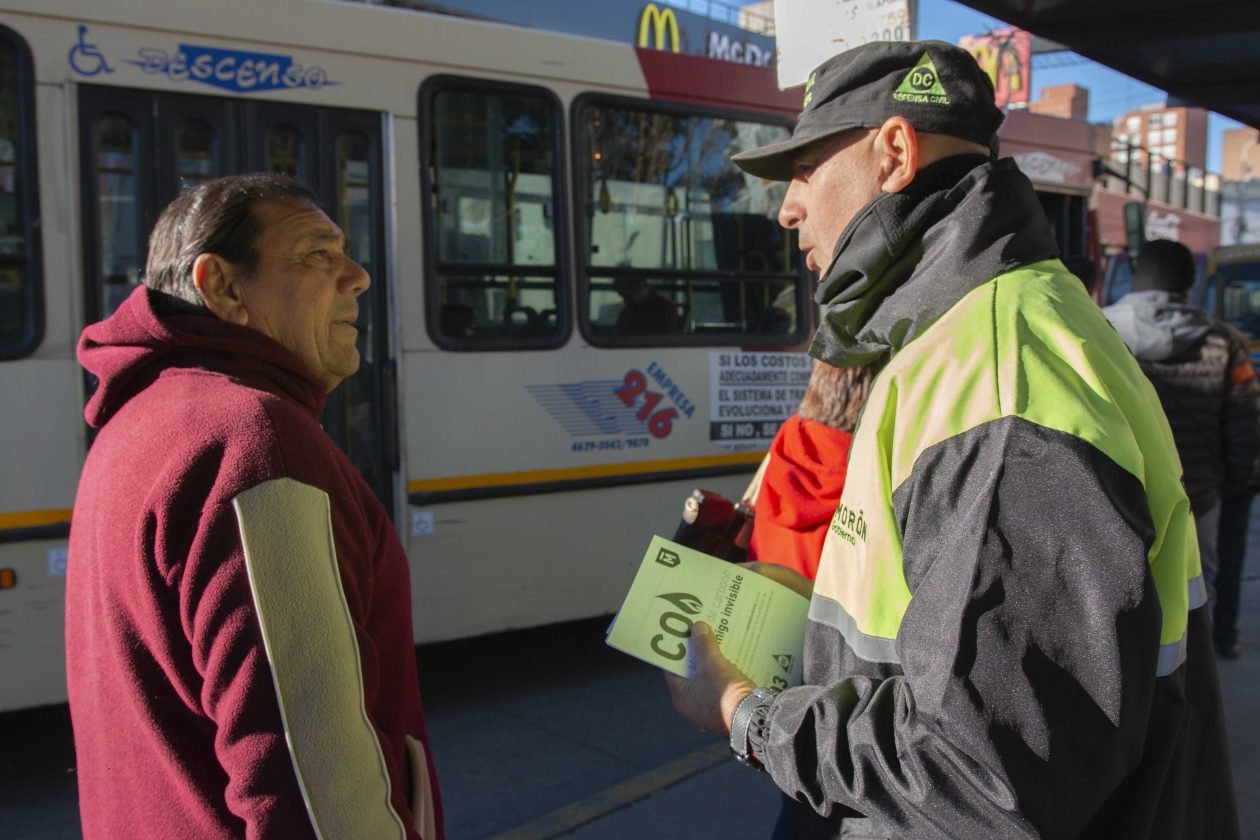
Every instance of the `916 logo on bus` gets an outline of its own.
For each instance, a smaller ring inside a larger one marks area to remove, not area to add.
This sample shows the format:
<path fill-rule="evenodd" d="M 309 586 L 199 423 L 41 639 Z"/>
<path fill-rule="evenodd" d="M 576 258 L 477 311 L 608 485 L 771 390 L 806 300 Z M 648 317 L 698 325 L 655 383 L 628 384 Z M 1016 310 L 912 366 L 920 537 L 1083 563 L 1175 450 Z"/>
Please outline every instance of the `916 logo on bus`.
<path fill-rule="evenodd" d="M 658 392 L 647 390 L 647 379 L 643 372 L 636 370 L 630 370 L 626 374 L 620 387 L 614 389 L 614 392 L 627 407 L 633 408 L 642 394 L 644 403 L 636 415 L 638 420 L 645 422 L 651 435 L 659 439 L 667 437 L 672 430 L 672 422 L 679 414 L 674 408 L 666 408 L 653 412 L 656 407 L 664 398 L 664 394 Z"/>
<path fill-rule="evenodd" d="M 681 388 L 656 361 L 648 365 L 646 374 L 642 371 L 633 369 L 625 373 L 622 384 L 613 391 L 625 406 L 633 408 L 642 396 L 643 404 L 635 416 L 640 421 L 644 422 L 652 436 L 659 439 L 665 438 L 671 433 L 673 421 L 680 413 L 688 418 L 693 417 L 695 406 Z M 656 409 L 667 395 L 675 407 Z M 658 391 L 648 389 L 649 379 L 662 390 Z"/>
<path fill-rule="evenodd" d="M 615 388 L 614 392 L 627 407 L 633 408 L 642 395 L 644 403 L 636 415 L 638 420 L 645 422 L 651 435 L 659 439 L 667 437 L 672 430 L 672 422 L 681 413 L 690 418 L 694 412 L 694 406 L 686 395 L 655 361 L 648 365 L 647 374 L 634 368 L 626 373 L 621 386 Z M 676 408 L 656 409 L 666 396 L 670 397 Z M 659 391 L 648 390 L 648 376 L 663 390 Z"/>

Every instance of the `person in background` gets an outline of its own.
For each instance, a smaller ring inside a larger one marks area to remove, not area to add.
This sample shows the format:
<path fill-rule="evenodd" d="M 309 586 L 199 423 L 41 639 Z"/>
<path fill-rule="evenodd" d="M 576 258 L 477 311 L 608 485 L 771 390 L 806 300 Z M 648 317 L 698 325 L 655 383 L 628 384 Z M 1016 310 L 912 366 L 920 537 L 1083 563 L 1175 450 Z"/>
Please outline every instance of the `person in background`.
<path fill-rule="evenodd" d="M 1241 654 L 1238 629 L 1238 616 L 1241 593 L 1241 583 L 1250 528 L 1252 506 L 1260 481 L 1260 457 L 1256 464 L 1257 474 L 1249 484 L 1236 492 L 1225 492 L 1222 497 L 1217 549 L 1218 568 L 1215 581 L 1216 602 L 1213 613 L 1213 635 L 1218 655 L 1227 660 L 1237 660 Z M 1250 348 L 1250 341 L 1246 335 L 1227 322 L 1221 321 L 1239 347 Z"/>
<path fill-rule="evenodd" d="M 750 568 L 793 586 L 792 580 L 764 567 L 768 565 L 786 568 L 813 585 L 828 527 L 836 511 L 845 481 L 852 438 L 872 378 L 869 367 L 838 368 L 814 359 L 811 376 L 798 410 L 781 426 L 771 444 L 754 508 L 748 557 Z M 773 835 L 776 840 L 793 836 L 794 801 L 781 792 L 781 809 Z"/>
<path fill-rule="evenodd" d="M 876 372 L 854 437 L 844 491 L 826 538 L 805 628 L 804 684 L 784 690 L 755 685 L 722 654 L 707 623 L 695 622 L 691 631 L 692 679 L 665 675 L 674 706 L 690 723 L 727 737 L 736 757 L 764 772 L 796 802 L 793 837 L 1237 839 L 1239 832 L 1228 748 L 1193 523 L 1170 430 L 1151 384 L 1084 288 L 1056 257 L 1057 245 L 1032 185 L 1012 159 L 997 159 L 997 131 L 1002 121 L 990 81 L 969 53 L 949 43 L 871 42 L 823 62 L 806 82 L 804 106 L 790 139 L 736 155 L 734 161 L 753 176 L 790 182 L 778 218 L 795 231 L 807 265 L 821 274 L 815 300 L 824 308 L 811 353 L 834 366 L 872 365 Z"/>
<path fill-rule="evenodd" d="M 314 194 L 295 181 L 267 174 L 213 179 L 186 190 L 163 211 L 151 235 L 144 280 L 111 317 L 84 329 L 77 352 L 82 365 L 99 381 L 84 414 L 96 434 L 81 476 L 71 525 L 66 596 L 67 677 L 84 839 L 347 838 L 434 840 L 442 837 L 440 802 L 424 725 L 414 649 L 408 562 L 389 515 L 357 470 L 319 426 L 326 395 L 358 369 L 358 298 L 371 285 L 368 274 L 346 254 L 344 233 L 319 209 Z"/>
<path fill-rule="evenodd" d="M 1133 290 L 1103 310 L 1154 386 L 1170 424 L 1182 466 L 1184 483 L 1194 515 L 1209 603 L 1214 603 L 1218 531 L 1222 499 L 1245 491 L 1252 483 L 1260 450 L 1260 384 L 1244 345 L 1227 326 L 1202 308 L 1185 300 L 1196 276 L 1192 253 L 1182 244 L 1167 240 L 1152 240 L 1141 246 L 1133 274 Z"/>
<path fill-rule="evenodd" d="M 614 287 L 624 301 L 616 322 L 617 333 L 634 334 L 676 333 L 682 329 L 681 319 L 674 303 L 648 285 L 644 277 L 620 275 L 614 280 Z"/>
<path fill-rule="evenodd" d="M 827 528 L 836 510 L 845 481 L 852 435 L 871 379 L 866 367 L 836 368 L 815 359 L 807 389 L 797 412 L 781 426 L 770 446 L 769 458 L 756 500 L 748 556 L 749 561 L 783 565 L 813 582 Z"/>
<path fill-rule="evenodd" d="M 1241 654 L 1238 629 L 1238 619 L 1241 591 L 1241 583 L 1251 518 L 1251 511 L 1256 492 L 1256 483 L 1252 482 L 1247 488 L 1222 496 L 1217 551 L 1219 566 L 1215 580 L 1216 601 L 1213 613 L 1213 635 L 1218 655 L 1227 660 L 1237 660 Z"/>

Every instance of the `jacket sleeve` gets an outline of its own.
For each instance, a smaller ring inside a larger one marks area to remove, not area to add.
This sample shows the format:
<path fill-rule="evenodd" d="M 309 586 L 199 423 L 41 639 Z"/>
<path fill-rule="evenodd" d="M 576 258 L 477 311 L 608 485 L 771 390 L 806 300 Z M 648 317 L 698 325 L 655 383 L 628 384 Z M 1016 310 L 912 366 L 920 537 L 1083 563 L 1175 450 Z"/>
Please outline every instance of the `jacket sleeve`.
<path fill-rule="evenodd" d="M 1222 495 L 1228 496 L 1246 489 L 1257 480 L 1257 460 L 1260 456 L 1260 382 L 1245 345 L 1235 331 L 1229 329 L 1227 333 L 1229 352 L 1229 368 L 1227 377 L 1222 431 L 1225 461 L 1225 479 L 1222 486 Z"/>
<path fill-rule="evenodd" d="M 892 500 L 903 538 L 905 579 L 912 595 L 895 642 L 901 673 L 883 678 L 850 676 L 832 684 L 796 687 L 776 697 L 749 739 L 780 788 L 825 816 L 836 808 L 875 818 L 901 837 L 1073 837 L 1141 760 L 1160 650 L 1161 612 L 1146 558 L 1153 531 L 1142 485 L 1095 448 L 1071 436 L 1008 416 L 925 450 Z"/>
<path fill-rule="evenodd" d="M 340 578 L 328 496 L 319 489 L 286 478 L 261 483 L 217 508 L 203 512 L 204 521 L 184 582 L 185 627 L 203 683 L 201 704 L 214 728 L 214 743 L 229 809 L 243 821 L 247 838 L 355 837 L 418 838 L 409 828 L 411 813 L 399 813 L 399 791 L 391 791 L 389 757 L 366 711 L 354 619 Z"/>

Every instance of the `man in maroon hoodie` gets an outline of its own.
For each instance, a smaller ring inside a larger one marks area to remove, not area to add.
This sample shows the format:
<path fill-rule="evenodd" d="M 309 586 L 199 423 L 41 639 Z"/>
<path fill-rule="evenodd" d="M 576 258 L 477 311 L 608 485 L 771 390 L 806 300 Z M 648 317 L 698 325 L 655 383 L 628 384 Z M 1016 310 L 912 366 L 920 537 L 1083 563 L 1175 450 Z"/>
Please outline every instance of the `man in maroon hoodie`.
<path fill-rule="evenodd" d="M 71 530 L 66 615 L 68 682 L 84 838 L 441 838 L 440 804 L 424 728 L 414 654 L 407 560 L 386 511 L 318 423 L 326 394 L 357 369 L 357 299 L 371 279 L 345 252 L 345 237 L 301 184 L 279 177 L 252 175 L 216 179 L 187 190 L 164 211 L 151 236 L 144 281 L 111 317 L 84 330 L 78 349 L 81 364 L 100 381 L 86 408 L 86 421 L 98 431 L 82 473 Z"/>

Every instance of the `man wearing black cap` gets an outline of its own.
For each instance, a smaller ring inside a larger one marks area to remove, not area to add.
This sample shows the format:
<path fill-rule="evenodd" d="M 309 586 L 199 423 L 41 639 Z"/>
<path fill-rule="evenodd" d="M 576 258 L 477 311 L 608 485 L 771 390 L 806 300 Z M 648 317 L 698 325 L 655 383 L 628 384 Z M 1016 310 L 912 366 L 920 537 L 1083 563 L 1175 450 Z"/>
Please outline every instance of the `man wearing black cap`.
<path fill-rule="evenodd" d="M 871 43 L 829 59 L 812 74 L 792 139 L 735 156 L 753 175 L 790 181 L 780 215 L 821 277 L 816 297 L 824 313 L 811 353 L 834 366 L 872 365 L 878 371 L 854 437 L 846 486 L 830 528 L 812 595 L 805 647 L 805 685 L 781 691 L 755 686 L 719 652 L 710 629 L 699 623 L 691 633 L 697 669 L 690 681 L 667 676 L 675 707 L 694 724 L 728 735 L 736 756 L 767 773 L 796 803 L 792 836 L 899 838 L 1237 838 L 1238 825 L 1194 526 L 1169 428 L 1152 387 L 1077 278 L 1064 268 L 1034 190 L 1012 161 L 995 158 L 1000 120 L 991 84 L 968 53 L 944 42 Z"/>
<path fill-rule="evenodd" d="M 1192 254 L 1186 246 L 1169 240 L 1153 240 L 1142 246 L 1132 275 L 1133 291 L 1103 310 L 1154 385 L 1172 428 L 1193 513 L 1210 602 L 1216 602 L 1217 540 L 1223 498 L 1248 491 L 1255 477 L 1256 458 L 1260 453 L 1260 384 L 1243 339 L 1204 309 L 1185 300 L 1197 274 Z M 1212 627 L 1217 648 L 1226 658 L 1236 658 L 1236 626 L 1217 620 Z M 1236 612 L 1237 586 L 1226 591 Z M 1217 608 L 1217 617 L 1231 614 Z"/>

